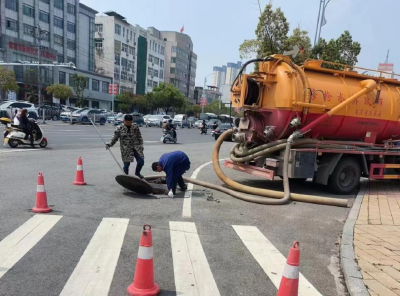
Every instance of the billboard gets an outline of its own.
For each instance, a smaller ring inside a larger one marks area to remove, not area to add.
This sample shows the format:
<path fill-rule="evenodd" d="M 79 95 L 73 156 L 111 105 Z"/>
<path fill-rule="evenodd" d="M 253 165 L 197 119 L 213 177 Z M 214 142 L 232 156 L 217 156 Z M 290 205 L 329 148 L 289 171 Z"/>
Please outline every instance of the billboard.
<path fill-rule="evenodd" d="M 394 74 L 393 68 L 394 70 L 394 64 L 390 63 L 379 63 L 378 67 L 378 71 L 383 71 L 377 74 L 378 77 L 391 78 L 393 78 L 393 72 Z M 383 72 L 388 72 L 390 73 L 381 73 Z"/>

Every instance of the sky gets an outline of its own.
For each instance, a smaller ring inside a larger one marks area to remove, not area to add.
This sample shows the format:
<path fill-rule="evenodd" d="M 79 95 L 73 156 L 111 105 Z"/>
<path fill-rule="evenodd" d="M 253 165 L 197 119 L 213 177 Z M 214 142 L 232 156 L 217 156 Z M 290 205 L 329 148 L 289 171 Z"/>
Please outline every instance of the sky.
<path fill-rule="evenodd" d="M 126 17 L 128 22 L 134 25 L 138 24 L 144 28 L 153 26 L 161 31 L 179 31 L 184 25 L 184 33 L 189 35 L 193 42 L 194 51 L 198 56 L 196 78 L 196 86 L 203 86 L 205 77 L 213 72 L 213 66 L 221 66 L 227 63 L 240 61 L 239 54 L 239 45 L 246 39 L 254 39 L 260 13 L 257 0 L 115 0 L 111 2 L 94 0 L 80 0 L 85 4 L 101 13 L 106 11 L 113 10 Z M 378 64 L 385 62 L 387 50 L 390 49 L 389 63 L 394 63 L 394 72 L 400 72 L 400 38 L 398 20 L 400 16 L 400 0 L 331 0 L 327 6 L 325 16 L 328 23 L 322 27 L 321 38 L 327 39 L 336 38 L 345 30 L 349 30 L 354 40 L 360 42 L 362 48 L 358 60 L 358 66 L 373 69 L 377 69 Z M 302 30 L 308 30 L 312 43 L 314 39 L 318 14 L 319 0 L 272 0 L 274 8 L 280 7 L 284 13 L 290 25 L 290 32 L 299 25 Z M 262 10 L 268 4 L 270 0 L 260 0 Z M 212 76 L 208 76 L 206 84 L 211 84 Z"/>

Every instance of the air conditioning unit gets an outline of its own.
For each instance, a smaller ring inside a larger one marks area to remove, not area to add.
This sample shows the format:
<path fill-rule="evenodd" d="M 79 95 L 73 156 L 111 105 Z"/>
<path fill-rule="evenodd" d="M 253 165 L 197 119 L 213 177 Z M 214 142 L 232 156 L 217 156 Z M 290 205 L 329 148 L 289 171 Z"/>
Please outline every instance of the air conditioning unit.
<path fill-rule="evenodd" d="M 98 32 L 99 36 L 101 36 L 102 38 L 103 33 L 99 31 Z"/>
<path fill-rule="evenodd" d="M 136 45 L 136 42 L 134 42 L 134 45 Z"/>

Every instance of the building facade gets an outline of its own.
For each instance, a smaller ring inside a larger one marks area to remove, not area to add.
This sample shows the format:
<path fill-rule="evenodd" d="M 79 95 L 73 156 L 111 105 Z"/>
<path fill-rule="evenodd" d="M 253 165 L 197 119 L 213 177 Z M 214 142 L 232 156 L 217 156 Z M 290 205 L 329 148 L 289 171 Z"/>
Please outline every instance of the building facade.
<path fill-rule="evenodd" d="M 219 67 L 215 66 L 214 68 L 213 66 L 213 86 L 220 88 L 221 84 L 225 84 L 226 77 L 226 73 L 227 67 L 225 66 Z"/>
<path fill-rule="evenodd" d="M 2 20 L 0 49 L 0 59 L 7 63 L 23 61 L 39 62 L 39 45 L 40 47 L 40 60 L 42 64 L 50 64 L 54 62 L 73 62 L 78 69 L 73 72 L 88 77 L 90 85 L 90 77 L 97 77 L 94 71 L 94 20 L 96 11 L 82 4 L 77 0 L 42 0 L 38 1 L 32 0 L 0 0 L 0 16 Z M 42 100 L 46 96 L 45 87 L 59 81 L 59 69 L 67 69 L 58 67 L 40 67 L 40 73 L 42 89 Z M 24 76 L 25 70 L 31 66 L 12 66 L 16 76 L 17 81 L 20 86 L 29 82 Z M 94 90 L 91 95 L 106 102 L 111 102 L 111 96 L 105 95 L 99 91 Z M 26 95 L 22 86 L 16 99 L 25 99 Z M 94 80 L 109 81 L 107 77 L 100 76 Z M 38 73 L 38 67 L 30 67 L 34 70 Z M 81 67 L 85 70 L 80 72 Z M 88 100 L 89 106 L 92 101 Z"/>
<path fill-rule="evenodd" d="M 237 63 L 229 63 L 228 62 L 226 66 L 219 67 L 217 66 L 213 67 L 213 86 L 220 88 L 222 84 L 227 84 L 232 85 L 234 81 L 237 76 L 242 65 L 242 62 L 238 61 Z"/>
<path fill-rule="evenodd" d="M 96 73 L 108 76 L 113 76 L 114 80 L 114 84 L 117 84 L 119 93 L 128 91 L 136 94 L 136 48 L 138 40 L 137 32 L 135 27 L 129 24 L 123 16 L 113 11 L 110 11 L 101 16 L 96 16 L 95 23 L 95 69 Z"/>
<path fill-rule="evenodd" d="M 160 83 L 164 82 L 165 62 L 165 42 L 161 38 L 160 32 L 156 28 L 151 27 L 146 30 L 138 25 L 136 25 L 136 29 L 139 34 L 137 57 L 137 88 L 136 93 L 142 95 L 153 90 L 153 88 L 158 86 Z"/>
<path fill-rule="evenodd" d="M 185 95 L 189 103 L 193 104 L 195 103 L 194 96 L 195 81 L 197 64 L 197 56 L 193 50 L 193 43 L 191 39 L 188 35 L 182 33 L 167 31 L 161 31 L 161 37 L 165 44 L 165 81 L 174 85 Z"/>

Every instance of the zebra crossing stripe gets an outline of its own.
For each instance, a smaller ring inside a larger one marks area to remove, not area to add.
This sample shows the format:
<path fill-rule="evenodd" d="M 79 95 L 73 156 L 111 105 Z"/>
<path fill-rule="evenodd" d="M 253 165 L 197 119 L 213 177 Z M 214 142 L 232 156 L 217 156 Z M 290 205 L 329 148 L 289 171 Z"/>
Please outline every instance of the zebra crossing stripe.
<path fill-rule="evenodd" d="M 203 249 L 200 240 L 195 224 L 192 222 L 177 222 L 169 221 L 170 227 L 171 244 L 173 259 L 176 294 L 182 296 L 220 296 L 220 294 Z"/>
<path fill-rule="evenodd" d="M 52 228 L 62 217 L 58 215 L 35 215 L 0 242 L 0 279 L 10 269 L 38 243 Z"/>
<path fill-rule="evenodd" d="M 244 244 L 267 275 L 278 290 L 283 272 L 286 265 L 286 259 L 260 231 L 256 226 L 245 226 L 231 225 Z M 322 296 L 309 281 L 300 273 L 299 276 L 299 281 L 298 296 Z"/>
<path fill-rule="evenodd" d="M 123 242 L 129 221 L 129 219 L 111 218 L 103 218 L 85 251 L 61 293 L 60 296 L 92 295 L 100 296 L 103 295 L 108 295 L 111 284 L 117 264 Z"/>

